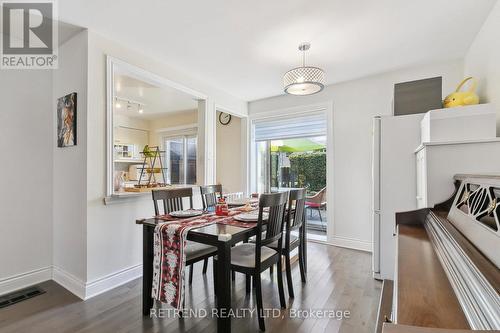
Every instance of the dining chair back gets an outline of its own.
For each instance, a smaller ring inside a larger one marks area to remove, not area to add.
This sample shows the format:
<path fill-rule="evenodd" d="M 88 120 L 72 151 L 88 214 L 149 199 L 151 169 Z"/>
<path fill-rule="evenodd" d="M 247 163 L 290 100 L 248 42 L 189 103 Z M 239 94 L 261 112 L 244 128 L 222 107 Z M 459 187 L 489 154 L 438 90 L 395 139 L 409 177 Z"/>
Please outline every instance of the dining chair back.
<path fill-rule="evenodd" d="M 216 184 L 218 185 L 214 185 L 200 186 L 200 191 L 202 199 L 203 207 L 204 211 L 210 208 L 215 207 L 219 198 L 222 197 L 222 185 L 220 184 Z"/>
<path fill-rule="evenodd" d="M 302 188 L 300 189 L 295 189 L 290 191 L 288 207 L 289 207 L 287 214 L 286 235 L 289 236 L 290 231 L 296 230 L 300 228 L 304 222 L 304 216 L 306 197 L 306 189 Z M 290 208 L 294 207 L 294 209 Z"/>
<path fill-rule="evenodd" d="M 252 278 L 254 282 L 259 327 L 261 331 L 265 331 L 262 291 L 261 273 L 276 264 L 278 267 L 278 288 L 280 303 L 282 308 L 286 308 L 286 302 L 284 294 L 282 271 L 281 251 L 283 230 L 285 216 L 288 199 L 288 192 L 261 194 L 259 200 L 259 209 L 256 230 L 256 236 L 255 243 L 245 243 L 237 245 L 231 250 L 231 260 L 230 264 L 231 270 L 242 273 L 246 275 L 246 292 L 250 294 L 250 284 Z M 266 246 L 276 241 L 279 245 L 276 250 L 270 248 Z M 214 262 L 215 267 L 220 264 L 228 264 L 228 262 L 219 262 L 217 257 Z M 219 286 L 214 289 L 217 294 L 219 288 L 223 288 L 225 286 Z M 214 273 L 214 282 L 217 286 L 217 277 Z M 261 235 L 265 225 L 266 232 L 264 236 Z"/>
<path fill-rule="evenodd" d="M 160 215 L 161 214 L 158 203 L 160 201 L 162 202 L 163 210 L 163 214 L 168 214 L 174 211 L 182 210 L 184 209 L 183 200 L 184 198 L 188 198 L 190 207 L 188 208 L 193 208 L 193 195 L 192 188 L 179 188 L 175 189 L 168 189 L 152 190 L 152 196 L 154 204 L 155 214 Z"/>
<path fill-rule="evenodd" d="M 152 196 L 156 215 L 161 215 L 160 210 L 159 201 L 162 201 L 163 210 L 163 214 L 168 214 L 174 211 L 184 210 L 184 206 L 183 202 L 186 197 L 189 201 L 189 208 L 193 209 L 193 193 L 192 188 L 179 188 L 175 189 L 170 189 L 152 190 Z M 206 245 L 194 242 L 188 241 L 187 246 L 185 250 L 186 254 L 186 265 L 190 266 L 189 277 L 189 284 L 191 284 L 193 280 L 194 263 L 204 260 L 203 270 L 203 274 L 206 274 L 208 263 L 208 258 L 216 254 L 216 248 Z"/>
<path fill-rule="evenodd" d="M 257 249 L 271 243 L 277 241 L 281 244 L 283 225 L 285 218 L 287 201 L 288 201 L 289 192 L 282 192 L 280 193 L 276 193 L 262 194 L 259 199 L 259 210 L 256 240 Z M 263 223 L 266 222 L 266 228 L 265 237 L 262 238 Z M 268 208 L 268 216 L 266 221 L 264 221 L 264 209 Z"/>
<path fill-rule="evenodd" d="M 284 240 L 282 244 L 275 242 L 269 245 L 272 249 L 279 250 L 281 255 L 285 257 L 286 272 L 289 296 L 294 299 L 294 294 L 291 267 L 291 251 L 298 247 L 299 264 L 301 279 L 304 283 L 306 280 L 306 234 L 305 225 L 304 221 L 305 217 L 306 193 L 306 189 L 296 189 L 290 191 L 288 205 L 285 222 L 286 223 Z M 298 236 L 291 233 L 298 229 Z"/>

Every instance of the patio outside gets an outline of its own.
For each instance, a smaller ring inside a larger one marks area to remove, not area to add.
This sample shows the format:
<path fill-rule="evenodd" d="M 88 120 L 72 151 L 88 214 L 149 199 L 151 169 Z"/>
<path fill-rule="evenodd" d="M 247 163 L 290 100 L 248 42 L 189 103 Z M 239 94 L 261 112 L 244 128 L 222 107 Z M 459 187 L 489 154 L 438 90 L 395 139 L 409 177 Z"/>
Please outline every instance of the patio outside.
<path fill-rule="evenodd" d="M 277 190 L 291 188 L 306 188 L 308 193 L 308 198 L 306 201 L 306 219 L 308 232 L 311 236 L 315 235 L 323 240 L 326 235 L 327 225 L 326 202 L 326 136 L 318 136 L 320 137 L 299 138 L 271 141 L 270 158 L 271 190 Z"/>

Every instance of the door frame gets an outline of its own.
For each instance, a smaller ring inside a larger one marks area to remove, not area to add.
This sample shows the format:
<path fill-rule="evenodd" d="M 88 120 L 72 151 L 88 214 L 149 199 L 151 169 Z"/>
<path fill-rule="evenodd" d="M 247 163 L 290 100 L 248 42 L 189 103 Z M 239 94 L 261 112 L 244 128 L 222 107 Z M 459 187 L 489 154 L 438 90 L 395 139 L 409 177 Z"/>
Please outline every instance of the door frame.
<path fill-rule="evenodd" d="M 255 171 L 253 151 L 252 145 L 254 140 L 253 125 L 253 121 L 284 117 L 309 115 L 313 113 L 324 114 L 327 122 L 327 169 L 326 178 L 327 194 L 326 198 L 327 206 L 327 243 L 333 244 L 335 237 L 334 204 L 334 152 L 333 111 L 334 113 L 333 101 L 329 101 L 323 103 L 304 105 L 288 108 L 280 109 L 252 114 L 248 116 L 247 128 L 248 138 L 247 145 L 249 152 L 247 162 L 247 169 L 248 171 L 246 192 L 250 194 L 252 185 L 252 178 Z"/>

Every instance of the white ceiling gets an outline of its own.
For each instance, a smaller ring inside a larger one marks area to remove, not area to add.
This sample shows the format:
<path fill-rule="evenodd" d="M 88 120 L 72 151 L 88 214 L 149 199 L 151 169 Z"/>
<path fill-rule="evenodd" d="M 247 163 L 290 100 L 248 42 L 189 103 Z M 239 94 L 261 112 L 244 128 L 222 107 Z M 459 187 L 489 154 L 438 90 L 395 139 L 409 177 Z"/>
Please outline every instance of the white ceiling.
<path fill-rule="evenodd" d="M 496 0 L 286 0 L 256 0 L 248 1 L 214 0 L 207 1 L 137 0 L 65 0 L 59 2 L 59 16 L 61 20 L 86 27 L 123 44 L 140 50 L 232 94 L 245 100 L 252 100 L 282 94 L 282 76 L 289 69 L 298 65 L 300 60 L 297 47 L 300 42 L 307 41 L 313 43 L 306 63 L 325 68 L 328 84 L 418 64 L 462 58 Z"/>
<path fill-rule="evenodd" d="M 153 119 L 163 117 L 168 113 L 172 113 L 181 111 L 197 109 L 199 103 L 193 97 L 187 94 L 173 88 L 163 87 L 158 87 L 124 74 L 115 74 L 114 80 L 115 84 L 115 96 L 119 97 L 118 103 L 122 106 L 118 109 L 115 103 L 114 113 L 130 117 L 145 119 Z M 143 110 L 142 114 L 138 112 L 139 108 L 139 103 Z M 131 102 L 129 105 L 127 101 Z"/>
<path fill-rule="evenodd" d="M 57 31 L 58 33 L 58 37 L 57 41 L 59 46 L 63 44 L 72 37 L 83 30 L 85 30 L 81 26 L 77 26 L 63 22 L 57 21 L 58 27 Z M 22 36 L 20 36 L 19 31 L 14 31 L 16 32 L 11 32 L 11 38 L 14 38 L 18 40 L 22 40 Z M 10 18 L 13 22 L 19 22 L 21 18 L 19 16 L 15 16 Z M 4 34 L 3 28 L 3 24 L 0 24 L 0 34 Z M 38 14 L 34 14 L 30 13 L 30 17 L 35 16 L 39 16 Z M 5 7 L 9 8 L 9 5 L 5 3 Z M 18 24 L 20 23 L 13 23 Z"/>

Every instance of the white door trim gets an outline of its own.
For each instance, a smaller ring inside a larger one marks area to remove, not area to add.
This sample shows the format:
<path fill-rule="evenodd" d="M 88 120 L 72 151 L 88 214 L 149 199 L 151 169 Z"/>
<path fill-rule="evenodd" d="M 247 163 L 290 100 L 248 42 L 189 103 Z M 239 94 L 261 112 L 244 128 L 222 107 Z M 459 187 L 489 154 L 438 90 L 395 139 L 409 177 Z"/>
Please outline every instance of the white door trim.
<path fill-rule="evenodd" d="M 331 244 L 335 244 L 335 234 L 334 211 L 335 207 L 333 206 L 334 200 L 334 161 L 333 157 L 334 153 L 333 111 L 333 101 L 328 102 L 306 105 L 269 111 L 250 114 L 248 118 L 247 130 L 249 134 L 247 141 L 247 145 L 250 149 L 253 139 L 252 126 L 252 122 L 256 120 L 270 119 L 280 117 L 285 117 L 306 115 L 314 113 L 321 113 L 325 114 L 327 123 L 327 207 L 327 242 Z M 247 185 L 247 192 L 251 192 L 251 174 L 255 171 L 252 162 L 253 158 L 248 158 L 247 163 L 248 176 Z"/>

